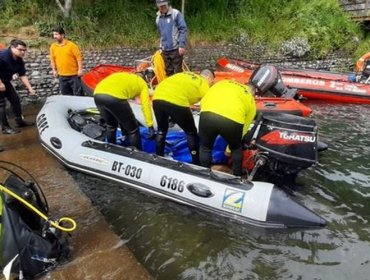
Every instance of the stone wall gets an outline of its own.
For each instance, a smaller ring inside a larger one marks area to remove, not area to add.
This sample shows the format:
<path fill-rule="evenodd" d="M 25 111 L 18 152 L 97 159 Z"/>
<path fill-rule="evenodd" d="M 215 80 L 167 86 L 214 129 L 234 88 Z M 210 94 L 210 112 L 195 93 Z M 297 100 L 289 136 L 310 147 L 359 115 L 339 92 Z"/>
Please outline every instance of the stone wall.
<path fill-rule="evenodd" d="M 203 68 L 208 68 L 215 69 L 215 65 L 218 58 L 223 56 L 242 59 L 256 63 L 265 63 L 263 62 L 273 63 L 279 66 L 290 68 L 308 68 L 326 70 L 351 70 L 353 62 L 348 58 L 344 58 L 339 55 L 332 55 L 323 60 L 309 61 L 291 56 L 279 57 L 269 57 L 262 55 L 260 48 L 248 49 L 244 46 L 232 44 L 225 45 L 209 46 L 194 46 L 188 50 L 185 60 L 191 70 L 199 70 Z M 31 83 L 39 96 L 43 97 L 58 93 L 58 81 L 52 77 L 49 59 L 48 55 L 48 51 L 33 51 L 31 50 L 25 59 L 28 77 Z M 151 55 L 156 51 L 153 49 L 138 49 L 121 47 L 104 50 L 94 50 L 84 51 L 84 70 L 88 71 L 93 67 L 99 64 L 110 64 L 135 65 L 135 60 L 142 59 Z M 26 92 L 24 88 L 17 84 L 17 88 L 23 97 Z"/>

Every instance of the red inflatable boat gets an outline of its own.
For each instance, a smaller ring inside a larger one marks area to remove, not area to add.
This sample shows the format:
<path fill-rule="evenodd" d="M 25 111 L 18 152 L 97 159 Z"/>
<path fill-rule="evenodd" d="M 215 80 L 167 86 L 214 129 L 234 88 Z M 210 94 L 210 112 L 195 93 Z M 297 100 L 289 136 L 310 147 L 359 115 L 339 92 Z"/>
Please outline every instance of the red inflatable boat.
<path fill-rule="evenodd" d="M 279 69 L 283 79 L 284 84 L 292 88 L 296 88 L 301 96 L 311 99 L 349 103 L 357 103 L 370 104 L 370 84 L 354 82 L 349 81 L 349 76 L 354 73 L 334 73 L 325 71 L 309 70 L 283 69 Z M 251 74 L 259 65 L 250 63 L 240 60 L 220 58 L 217 63 L 224 71 L 229 71 L 233 73 L 238 77 L 245 75 L 244 78 L 249 77 Z"/>
<path fill-rule="evenodd" d="M 269 97 L 256 97 L 257 109 L 262 112 L 280 112 L 292 114 L 305 117 L 310 115 L 312 111 L 310 108 L 297 101 L 293 99 Z M 125 66 L 106 64 L 100 64 L 92 69 L 88 72 L 82 76 L 82 81 L 84 90 L 87 95 L 92 95 L 94 89 L 98 82 L 113 73 L 118 72 L 126 72 L 135 73 L 135 66 Z M 237 80 L 240 82 L 244 82 L 249 81 L 250 73 L 238 73 L 219 71 L 215 73 L 216 75 L 216 80 L 228 79 L 232 79 Z"/>

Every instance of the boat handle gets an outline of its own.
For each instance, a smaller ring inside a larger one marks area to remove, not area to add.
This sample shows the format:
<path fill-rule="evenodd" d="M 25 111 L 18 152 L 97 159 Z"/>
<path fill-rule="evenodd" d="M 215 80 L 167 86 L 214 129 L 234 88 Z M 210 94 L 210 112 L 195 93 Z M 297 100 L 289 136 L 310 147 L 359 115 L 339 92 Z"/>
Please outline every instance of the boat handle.
<path fill-rule="evenodd" d="M 62 143 L 60 139 L 56 137 L 52 137 L 51 136 L 50 141 L 53 147 L 56 147 L 54 148 L 58 149 L 62 148 Z"/>
<path fill-rule="evenodd" d="M 192 183 L 187 185 L 187 189 L 192 193 L 200 197 L 208 198 L 213 196 L 214 195 L 210 189 L 206 186 L 202 184 L 198 183 Z"/>

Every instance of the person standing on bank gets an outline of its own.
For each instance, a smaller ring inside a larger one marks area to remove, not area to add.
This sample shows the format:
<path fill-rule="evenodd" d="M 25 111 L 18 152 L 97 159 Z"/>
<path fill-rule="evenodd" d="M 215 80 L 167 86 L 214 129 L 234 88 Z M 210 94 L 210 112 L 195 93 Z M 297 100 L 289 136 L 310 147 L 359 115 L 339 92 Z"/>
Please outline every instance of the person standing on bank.
<path fill-rule="evenodd" d="M 50 59 L 52 71 L 54 77 L 59 79 L 59 83 L 60 91 L 62 95 L 76 95 L 78 96 L 83 95 L 81 80 L 80 76 L 81 77 L 83 73 L 83 60 L 81 52 L 79 48 L 76 44 L 69 40 L 65 38 L 65 32 L 63 28 L 59 27 L 53 29 L 53 37 L 57 42 L 52 43 L 50 47 Z"/>
<path fill-rule="evenodd" d="M 163 58 L 165 65 L 165 69 L 167 77 L 172 75 L 183 71 L 183 57 L 185 53 L 185 49 L 187 33 L 187 26 L 183 16 L 180 11 L 171 7 L 168 1 L 162 0 L 156 0 L 156 3 L 159 10 L 157 13 L 156 22 L 157 28 L 160 34 L 160 46 L 162 53 Z"/>
<path fill-rule="evenodd" d="M 134 74 L 132 73 L 118 72 L 110 75 L 99 82 L 94 91 L 94 100 L 97 107 L 107 125 L 107 139 L 108 143 L 116 143 L 116 131 L 119 124 L 123 133 L 127 136 L 131 146 L 135 146 L 137 149 L 142 150 L 140 131 L 138 123 L 133 113 L 128 100 L 140 96 L 142 110 L 148 129 L 148 137 L 149 139 L 154 137 L 153 119 L 152 114 L 149 95 L 149 89 L 141 73 Z"/>
<path fill-rule="evenodd" d="M 26 43 L 18 39 L 13 39 L 10 43 L 10 47 L 4 50 L 0 50 L 0 79 L 3 84 L 2 91 L 0 91 L 0 123 L 3 134 L 14 134 L 19 132 L 11 128 L 8 122 L 5 109 L 6 109 L 6 103 L 5 99 L 8 99 L 11 105 L 14 116 L 15 117 L 16 127 L 24 127 L 33 125 L 35 123 L 25 121 L 23 118 L 20 100 L 19 96 L 11 82 L 14 75 L 18 75 L 21 81 L 28 90 L 30 95 L 36 95 L 26 75 L 25 65 L 23 59 L 27 50 L 27 46 Z"/>
<path fill-rule="evenodd" d="M 205 69 L 199 75 L 191 72 L 178 73 L 162 81 L 156 88 L 153 95 L 153 109 L 157 121 L 158 129 L 156 139 L 156 154 L 164 157 L 165 141 L 169 126 L 169 117 L 174 122 L 178 124 L 182 130 L 186 133 L 188 145 L 192 158 L 192 162 L 195 164 L 199 164 L 199 143 L 197 130 L 194 121 L 190 106 L 200 101 L 201 99 L 207 92 L 214 79 L 214 74 L 211 70 Z"/>
<path fill-rule="evenodd" d="M 255 88 L 252 84 L 246 85 L 230 80 L 223 80 L 214 84 L 201 100 L 201 110 L 199 124 L 199 135 L 201 143 L 200 150 L 200 164 L 205 167 L 211 167 L 212 161 L 212 151 L 215 140 L 218 135 L 221 135 L 227 142 L 231 151 L 232 165 L 233 174 L 236 176 L 242 176 L 242 137 L 248 130 L 256 114 L 256 106 L 254 98 Z"/>

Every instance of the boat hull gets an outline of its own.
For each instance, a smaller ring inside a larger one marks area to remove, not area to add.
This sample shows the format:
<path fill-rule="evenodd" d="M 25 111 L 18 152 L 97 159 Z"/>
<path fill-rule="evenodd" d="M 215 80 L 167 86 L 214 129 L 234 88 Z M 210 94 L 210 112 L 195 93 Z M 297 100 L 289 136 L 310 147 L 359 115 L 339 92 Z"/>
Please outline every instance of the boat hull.
<path fill-rule="evenodd" d="M 41 143 L 47 150 L 64 164 L 72 169 L 116 181 L 148 193 L 188 205 L 239 221 L 263 227 L 321 227 L 326 224 L 325 220 L 302 205 L 296 202 L 272 184 L 263 182 L 245 182 L 233 176 L 201 167 L 187 164 L 142 152 L 130 147 L 124 147 L 108 144 L 93 139 L 71 128 L 68 122 L 68 111 L 73 110 L 85 110 L 94 106 L 93 98 L 89 97 L 59 96 L 52 96 L 47 99 L 45 104 L 37 116 L 37 126 Z M 131 103 L 134 113 L 139 119 L 141 114 L 140 107 L 135 103 Z"/>
<path fill-rule="evenodd" d="M 292 114 L 305 117 L 309 116 L 312 112 L 311 108 L 293 99 L 281 98 L 269 98 L 261 97 L 256 99 L 257 110 L 261 112 L 268 113 L 280 112 Z M 103 79 L 113 73 L 118 72 L 127 72 L 134 73 L 136 68 L 129 66 L 125 66 L 105 64 L 102 64 L 95 67 L 88 72 L 82 76 L 82 82 L 84 90 L 87 95 L 92 96 L 94 89 L 99 81 Z M 221 71 L 215 71 L 216 81 L 224 79 L 228 79 L 235 80 L 242 83 L 246 83 L 249 79 L 251 73 L 237 73 Z"/>
<path fill-rule="evenodd" d="M 282 76 L 283 81 L 286 86 L 297 89 L 299 94 L 308 99 L 321 100 L 333 102 L 370 104 L 370 85 L 361 83 L 351 82 L 347 79 L 350 73 L 333 73 L 325 71 L 305 70 L 285 69 L 283 68 L 279 70 Z M 220 58 L 217 63 L 225 70 L 235 73 L 236 77 L 239 77 L 243 75 L 250 76 L 251 74 L 259 65 L 254 64 L 238 60 Z"/>

